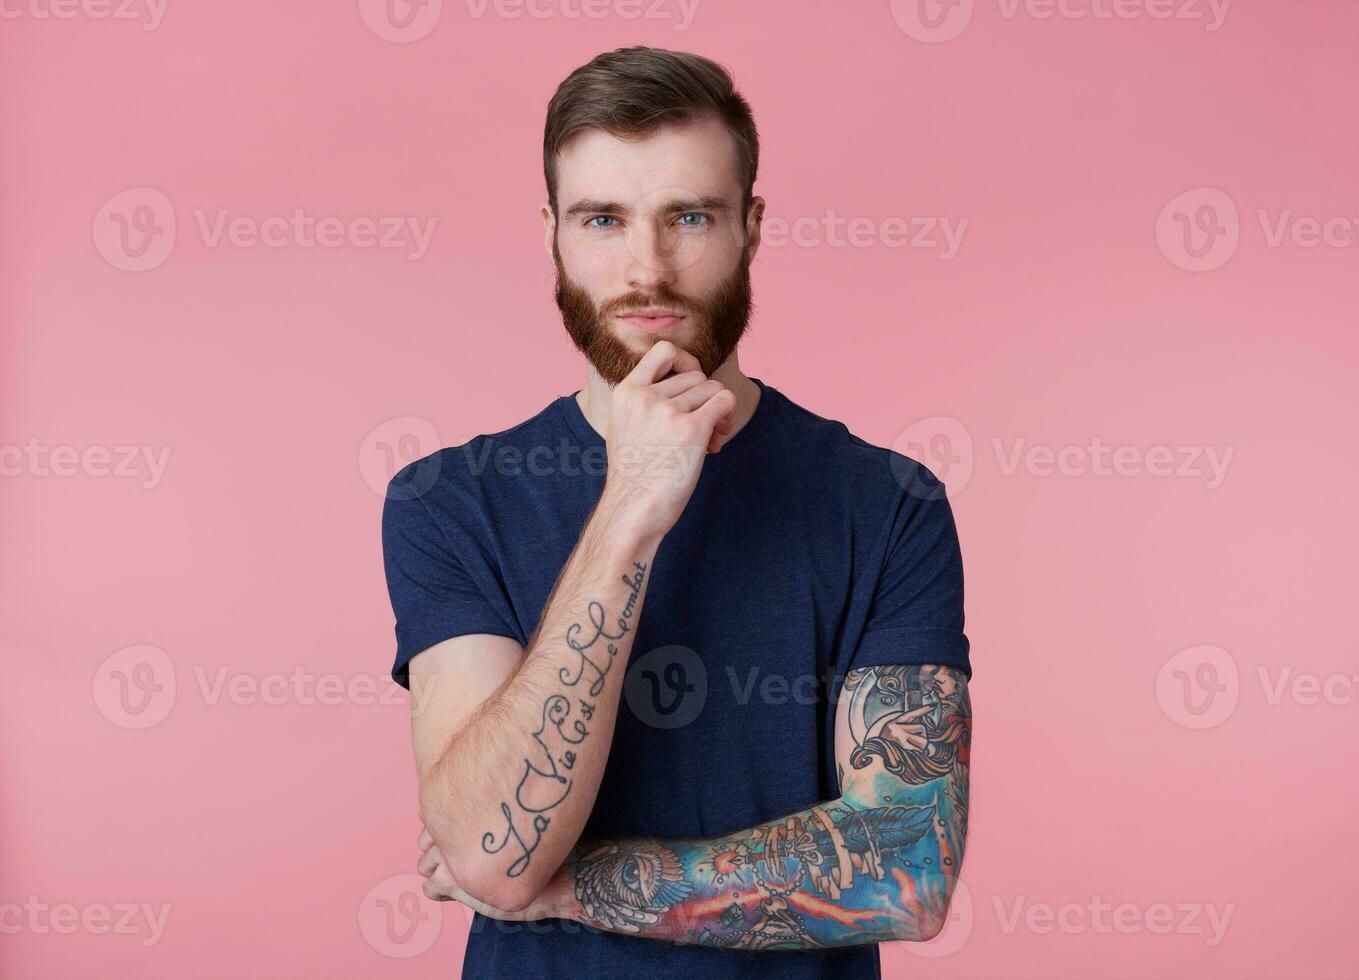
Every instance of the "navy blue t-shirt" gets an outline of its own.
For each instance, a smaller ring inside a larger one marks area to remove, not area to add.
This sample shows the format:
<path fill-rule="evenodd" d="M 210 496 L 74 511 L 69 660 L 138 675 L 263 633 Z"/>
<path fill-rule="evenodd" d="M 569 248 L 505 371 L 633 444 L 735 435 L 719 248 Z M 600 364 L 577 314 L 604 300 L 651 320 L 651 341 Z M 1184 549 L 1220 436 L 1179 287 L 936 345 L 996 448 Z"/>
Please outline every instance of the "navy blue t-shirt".
<path fill-rule="evenodd" d="M 888 664 L 943 664 L 972 674 L 964 628 L 962 567 L 954 520 L 941 483 L 920 463 L 852 436 L 844 424 L 817 416 L 754 377 L 762 392 L 753 416 L 718 453 L 707 457 L 687 508 L 659 546 L 638 622 L 608 763 L 584 837 L 702 838 L 744 830 L 839 795 L 834 750 L 834 700 L 850 668 Z M 572 393 L 513 428 L 436 452 L 406 467 L 391 480 L 383 517 L 385 568 L 396 619 L 397 652 L 392 676 L 407 687 L 409 659 L 450 636 L 474 633 L 501 634 L 527 645 L 555 582 L 600 494 L 607 469 L 605 441 L 588 423 Z M 879 952 L 872 944 L 829 951 L 733 951 L 609 933 L 559 919 L 521 924 L 474 917 L 463 977 L 765 978 L 877 977 Z"/>

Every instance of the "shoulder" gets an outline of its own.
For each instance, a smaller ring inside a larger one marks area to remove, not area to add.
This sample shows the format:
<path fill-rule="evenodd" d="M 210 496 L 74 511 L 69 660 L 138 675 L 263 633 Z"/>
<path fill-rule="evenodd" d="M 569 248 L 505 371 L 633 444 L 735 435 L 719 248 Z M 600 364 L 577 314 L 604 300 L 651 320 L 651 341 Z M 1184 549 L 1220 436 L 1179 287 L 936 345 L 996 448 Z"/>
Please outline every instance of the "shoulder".
<path fill-rule="evenodd" d="M 942 499 L 946 496 L 943 482 L 923 463 L 895 449 L 877 444 L 854 433 L 844 421 L 821 416 L 781 393 L 782 402 L 780 436 L 814 468 L 855 491 L 856 496 L 864 494 L 879 495 L 895 500 L 903 496 L 920 500 Z"/>
<path fill-rule="evenodd" d="M 539 457 L 560 452 L 565 435 L 554 414 L 560 411 L 557 399 L 529 418 L 505 429 L 477 434 L 405 463 L 388 482 L 388 500 L 425 497 L 431 493 L 480 496 L 487 483 L 519 475 Z"/>

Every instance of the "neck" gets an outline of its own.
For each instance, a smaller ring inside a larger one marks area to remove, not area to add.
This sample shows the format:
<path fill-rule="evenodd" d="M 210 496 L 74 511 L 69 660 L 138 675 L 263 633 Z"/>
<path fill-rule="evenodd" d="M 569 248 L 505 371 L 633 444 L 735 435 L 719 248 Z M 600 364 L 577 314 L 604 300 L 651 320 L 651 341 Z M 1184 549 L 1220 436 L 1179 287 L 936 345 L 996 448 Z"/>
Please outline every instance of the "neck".
<path fill-rule="evenodd" d="M 731 355 L 711 376 L 731 390 L 736 396 L 735 424 L 731 432 L 722 441 L 723 446 L 734 437 L 753 416 L 761 396 L 759 387 L 740 371 L 737 354 L 734 350 Z M 588 423 L 603 437 L 607 437 L 613 388 L 590 366 L 586 383 L 575 398 Z"/>

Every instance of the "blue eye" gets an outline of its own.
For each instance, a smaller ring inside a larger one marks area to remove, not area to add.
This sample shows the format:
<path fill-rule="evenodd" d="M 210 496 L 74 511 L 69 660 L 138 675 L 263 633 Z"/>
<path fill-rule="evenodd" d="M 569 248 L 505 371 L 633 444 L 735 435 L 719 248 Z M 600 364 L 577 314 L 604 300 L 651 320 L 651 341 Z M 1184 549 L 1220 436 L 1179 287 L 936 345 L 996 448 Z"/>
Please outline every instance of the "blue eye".
<path fill-rule="evenodd" d="M 603 221 L 611 222 L 616 220 L 613 216 L 605 215 L 597 215 L 587 219 L 587 226 L 597 228 L 604 228 L 609 226 L 595 223 Z"/>
<path fill-rule="evenodd" d="M 685 223 L 690 227 L 696 227 L 708 222 L 708 216 L 704 214 L 696 212 L 689 212 L 679 216 L 681 223 Z M 698 220 L 691 222 L 684 221 L 690 218 Z"/>

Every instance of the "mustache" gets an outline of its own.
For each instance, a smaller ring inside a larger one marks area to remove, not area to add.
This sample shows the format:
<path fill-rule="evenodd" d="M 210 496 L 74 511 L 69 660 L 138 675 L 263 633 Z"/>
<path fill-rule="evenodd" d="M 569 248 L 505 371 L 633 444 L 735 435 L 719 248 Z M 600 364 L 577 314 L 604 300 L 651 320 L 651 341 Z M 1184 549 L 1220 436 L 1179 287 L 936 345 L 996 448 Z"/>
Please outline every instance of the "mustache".
<path fill-rule="evenodd" d="M 667 307 L 686 314 L 691 313 L 696 306 L 692 301 L 667 288 L 663 287 L 651 295 L 637 291 L 633 291 L 605 302 L 600 306 L 598 311 L 601 316 L 607 316 L 633 309 L 652 307 Z"/>

